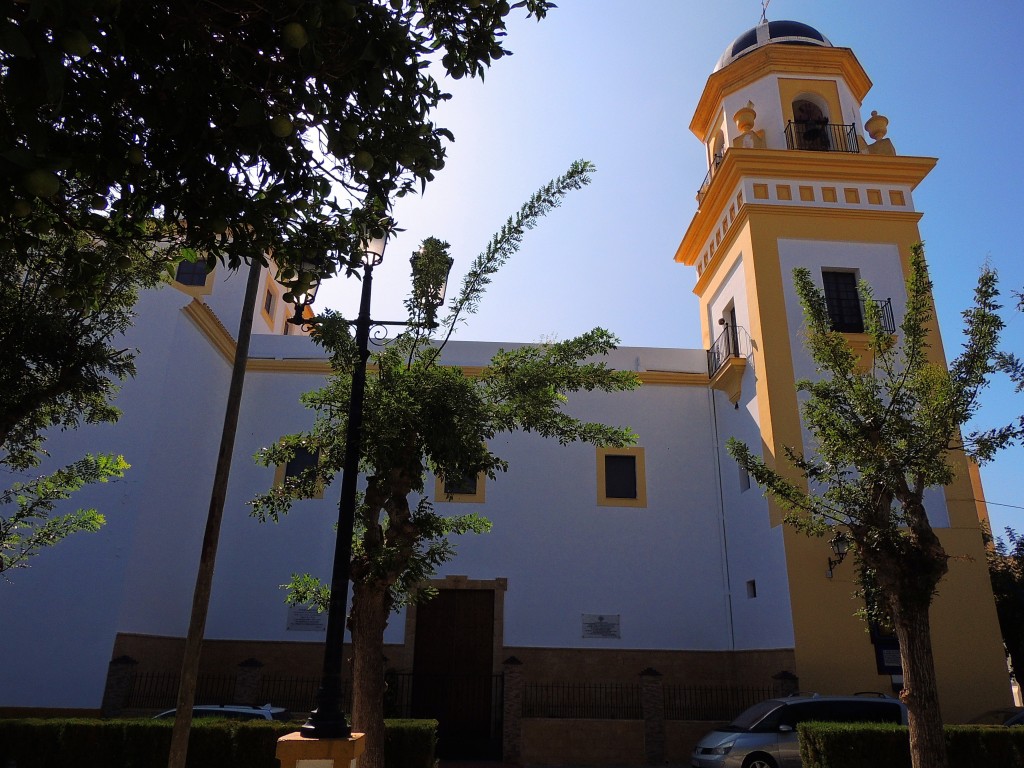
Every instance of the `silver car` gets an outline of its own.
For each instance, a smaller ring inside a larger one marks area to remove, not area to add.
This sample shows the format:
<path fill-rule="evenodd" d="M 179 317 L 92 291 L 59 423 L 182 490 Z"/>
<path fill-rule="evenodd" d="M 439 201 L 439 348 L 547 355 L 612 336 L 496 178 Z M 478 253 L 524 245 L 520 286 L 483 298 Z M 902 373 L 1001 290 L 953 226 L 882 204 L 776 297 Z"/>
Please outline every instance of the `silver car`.
<path fill-rule="evenodd" d="M 692 768 L 801 768 L 801 763 L 796 725 L 804 721 L 859 722 L 883 722 L 907 724 L 906 706 L 894 698 L 878 694 L 847 696 L 819 696 L 815 694 L 801 694 L 789 697 L 766 700 L 746 710 L 728 725 L 708 733 L 697 744 L 691 758 Z"/>
<path fill-rule="evenodd" d="M 193 710 L 193 719 L 206 718 L 213 718 L 239 720 L 275 720 L 284 721 L 288 720 L 290 715 L 285 708 L 272 706 L 268 704 L 261 707 L 237 705 L 194 705 Z M 170 709 L 155 715 L 153 719 L 173 719 L 176 714 L 176 709 Z"/>

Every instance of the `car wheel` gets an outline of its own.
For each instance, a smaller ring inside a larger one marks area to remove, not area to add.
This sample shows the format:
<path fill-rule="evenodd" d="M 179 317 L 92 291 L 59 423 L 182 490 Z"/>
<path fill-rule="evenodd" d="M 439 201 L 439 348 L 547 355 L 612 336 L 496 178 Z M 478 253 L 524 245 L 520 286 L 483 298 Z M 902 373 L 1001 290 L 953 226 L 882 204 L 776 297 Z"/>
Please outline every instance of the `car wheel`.
<path fill-rule="evenodd" d="M 742 768 L 777 768 L 773 759 L 766 755 L 760 754 L 750 755 L 744 762 Z"/>

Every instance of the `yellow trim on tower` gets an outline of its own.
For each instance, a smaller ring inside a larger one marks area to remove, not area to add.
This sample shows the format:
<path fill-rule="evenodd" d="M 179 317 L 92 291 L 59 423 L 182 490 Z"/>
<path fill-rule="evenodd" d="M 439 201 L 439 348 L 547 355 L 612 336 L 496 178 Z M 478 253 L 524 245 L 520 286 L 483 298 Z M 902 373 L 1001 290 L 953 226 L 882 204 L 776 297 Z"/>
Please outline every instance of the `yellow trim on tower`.
<path fill-rule="evenodd" d="M 878 156 L 843 153 L 809 152 L 794 150 L 762 150 L 733 148 L 727 151 L 698 210 L 694 216 L 675 254 L 675 260 L 692 266 L 700 256 L 702 248 L 717 226 L 724 212 L 732 202 L 743 179 L 766 179 L 813 180 L 832 183 L 860 184 L 875 183 L 916 188 L 938 161 L 933 158 L 902 156 Z M 824 209 L 824 216 L 836 216 L 838 210 Z M 744 200 L 741 210 L 754 202 Z M 897 215 L 898 212 L 885 211 L 885 215 Z M 796 206 L 801 211 L 811 210 Z"/>
<path fill-rule="evenodd" d="M 706 84 L 689 127 L 692 133 L 702 142 L 706 141 L 714 125 L 715 116 L 719 114 L 726 96 L 773 74 L 789 74 L 819 78 L 836 78 L 844 81 L 857 103 L 861 103 L 873 84 L 851 49 L 771 44 L 753 51 L 711 75 Z"/>

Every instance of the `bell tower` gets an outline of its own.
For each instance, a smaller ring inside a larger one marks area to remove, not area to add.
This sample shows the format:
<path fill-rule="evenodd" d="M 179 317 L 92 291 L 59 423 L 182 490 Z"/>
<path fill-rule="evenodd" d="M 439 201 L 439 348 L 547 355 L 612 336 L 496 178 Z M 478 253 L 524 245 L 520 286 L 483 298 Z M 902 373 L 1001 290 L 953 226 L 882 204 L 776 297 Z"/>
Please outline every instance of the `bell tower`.
<path fill-rule="evenodd" d="M 851 49 L 836 47 L 813 27 L 793 21 L 763 21 L 728 46 L 706 84 L 689 128 L 704 145 L 709 170 L 697 194 L 697 209 L 674 258 L 695 269 L 703 338 L 707 349 L 721 446 L 733 435 L 762 450 L 766 463 L 787 472 L 784 447 L 806 450 L 794 382 L 817 375 L 801 343 L 802 314 L 793 286 L 793 268 L 806 267 L 824 290 L 835 329 L 844 332 L 852 346 L 867 355 L 864 315 L 855 285 L 862 279 L 871 284 L 887 321 L 897 324 L 903 315 L 911 246 L 921 240 L 913 193 L 937 162 L 934 158 L 899 155 L 887 135 L 888 119 L 874 111 L 865 120 L 861 105 L 872 83 Z M 720 448 L 720 458 L 736 648 L 758 648 L 760 616 L 735 596 L 737 585 L 756 583 L 758 597 L 785 590 L 772 605 L 789 611 L 800 688 L 823 693 L 890 690 L 900 679 L 884 646 L 856 616 L 854 563 L 831 569 L 828 542 L 804 536 L 781 524 L 781 511 L 736 481 L 736 463 Z M 1007 676 L 979 531 L 975 470 L 963 460 L 954 485 L 931 491 L 928 511 L 954 561 L 931 612 L 945 717 L 967 717 L 1008 698 Z M 936 328 L 931 351 L 941 360 L 943 349 Z M 759 642 L 783 643 L 778 634 Z"/>

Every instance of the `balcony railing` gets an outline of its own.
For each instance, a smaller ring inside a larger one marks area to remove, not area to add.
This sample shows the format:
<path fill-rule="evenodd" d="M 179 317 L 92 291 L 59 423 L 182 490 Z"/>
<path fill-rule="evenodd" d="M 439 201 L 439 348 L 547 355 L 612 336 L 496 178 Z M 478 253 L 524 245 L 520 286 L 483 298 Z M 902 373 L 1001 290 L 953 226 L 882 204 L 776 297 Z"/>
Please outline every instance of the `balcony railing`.
<path fill-rule="evenodd" d="M 860 147 L 854 125 L 836 124 L 825 122 L 799 122 L 790 121 L 785 130 L 787 149 L 793 149 L 832 152 L 860 153 Z"/>
<path fill-rule="evenodd" d="M 725 323 L 722 331 L 712 344 L 707 352 L 709 376 L 713 377 L 729 358 L 747 356 L 750 347 L 749 336 L 745 329 Z"/>
<path fill-rule="evenodd" d="M 890 298 L 882 300 L 873 300 L 879 309 L 882 329 L 885 332 L 891 334 L 895 333 L 896 327 Z"/>
<path fill-rule="evenodd" d="M 724 152 L 720 152 L 715 154 L 712 159 L 712 165 L 707 174 L 698 191 L 697 196 L 698 207 L 702 204 L 703 200 L 706 195 L 711 183 L 714 174 L 722 163 L 724 159 Z"/>

